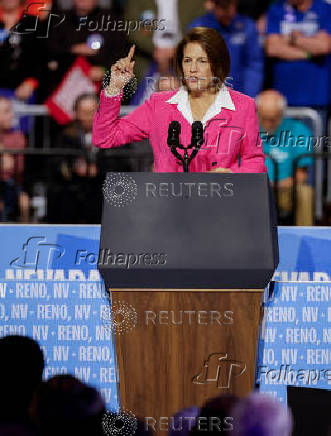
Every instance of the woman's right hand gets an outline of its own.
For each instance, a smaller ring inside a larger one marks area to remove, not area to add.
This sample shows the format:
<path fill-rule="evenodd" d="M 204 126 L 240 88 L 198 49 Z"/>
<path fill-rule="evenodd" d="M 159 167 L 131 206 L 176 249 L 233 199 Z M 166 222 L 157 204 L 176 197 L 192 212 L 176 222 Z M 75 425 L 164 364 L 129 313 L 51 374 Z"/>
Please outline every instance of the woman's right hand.
<path fill-rule="evenodd" d="M 135 45 L 132 45 L 130 49 L 127 57 L 119 59 L 117 62 L 112 65 L 111 70 L 111 75 L 109 85 L 107 86 L 107 90 L 110 94 L 114 94 L 119 93 L 125 86 L 134 76 L 133 68 L 134 68 L 135 61 L 131 61 L 134 54 L 135 49 Z"/>

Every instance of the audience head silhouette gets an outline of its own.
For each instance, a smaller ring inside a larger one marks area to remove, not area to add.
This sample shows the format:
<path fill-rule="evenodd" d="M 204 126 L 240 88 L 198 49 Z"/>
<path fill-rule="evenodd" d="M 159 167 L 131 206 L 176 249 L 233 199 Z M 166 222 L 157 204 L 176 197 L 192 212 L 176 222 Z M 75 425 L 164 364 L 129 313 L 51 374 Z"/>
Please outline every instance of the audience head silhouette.
<path fill-rule="evenodd" d="M 238 436 L 287 436 L 291 435 L 292 429 L 292 417 L 289 409 L 277 399 L 267 394 L 263 394 L 255 392 L 250 394 L 239 402 L 233 410 L 235 435 Z"/>
<path fill-rule="evenodd" d="M 53 436 L 57 435 L 66 436 L 71 436 L 75 434 L 82 436 L 96 436 L 103 435 L 102 426 L 102 418 L 105 412 L 105 403 L 100 394 L 97 390 L 74 377 L 70 375 L 57 375 L 42 384 L 38 390 L 34 399 L 31 410 L 32 416 L 35 423 L 39 429 L 41 435 Z"/>
<path fill-rule="evenodd" d="M 229 394 L 223 394 L 207 401 L 201 408 L 199 415 L 196 419 L 195 427 L 192 430 L 190 434 L 193 436 L 204 435 L 218 435 L 223 433 L 232 433 L 234 426 L 232 410 L 239 400 L 237 397 Z"/>
<path fill-rule="evenodd" d="M 200 410 L 201 409 L 195 406 L 179 410 L 172 418 L 170 422 L 169 436 L 185 436 L 189 435 L 191 430 L 195 426 L 196 418 L 199 414 Z"/>
<path fill-rule="evenodd" d="M 0 409 L 0 421 L 26 421 L 28 414 L 28 410 L 33 394 L 41 382 L 44 366 L 44 360 L 43 353 L 37 342 L 31 338 L 23 336 L 12 335 L 4 337 L 0 339 L 0 378 L 1 382 Z"/>

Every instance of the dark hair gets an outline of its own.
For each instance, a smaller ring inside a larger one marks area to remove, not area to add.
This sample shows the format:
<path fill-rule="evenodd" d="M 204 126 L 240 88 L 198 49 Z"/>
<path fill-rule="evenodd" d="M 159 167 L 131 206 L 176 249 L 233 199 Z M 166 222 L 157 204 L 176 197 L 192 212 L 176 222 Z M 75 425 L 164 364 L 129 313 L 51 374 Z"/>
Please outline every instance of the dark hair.
<path fill-rule="evenodd" d="M 237 3 L 237 0 L 213 0 L 211 1 L 215 4 L 214 5 L 224 9 L 228 9 L 231 4 L 236 3 Z"/>
<path fill-rule="evenodd" d="M 279 435 L 286 436 L 292 435 L 293 421 L 291 410 L 286 405 L 281 403 L 278 399 L 265 393 L 253 392 L 242 399 L 234 406 L 233 411 L 235 435 L 246 436 L 253 436 L 257 435 L 266 436 L 277 436 Z"/>
<path fill-rule="evenodd" d="M 190 436 L 199 436 L 203 435 L 208 436 L 216 435 L 223 431 L 233 431 L 233 417 L 232 413 L 233 409 L 240 399 L 232 394 L 222 394 L 222 395 L 209 399 L 202 407 L 199 414 L 196 419 L 195 425 L 190 432 Z M 217 425 L 221 425 L 222 429 L 214 430 L 214 424 L 211 423 L 217 418 Z M 199 418 L 205 423 L 201 425 L 207 424 L 209 428 L 200 428 Z"/>
<path fill-rule="evenodd" d="M 1 385 L 0 408 L 0 416 L 14 417 L 22 416 L 26 414 L 34 392 L 41 383 L 44 366 L 44 358 L 43 353 L 38 344 L 35 340 L 29 337 L 14 335 L 9 335 L 0 339 L 0 369 Z"/>
<path fill-rule="evenodd" d="M 210 63 L 211 63 L 211 70 L 214 77 L 219 78 L 222 84 L 224 83 L 230 72 L 230 55 L 224 39 L 216 30 L 204 27 L 196 27 L 186 34 L 186 35 L 179 43 L 176 48 L 175 59 L 177 74 L 181 77 L 183 77 L 183 71 L 182 64 L 184 49 L 188 43 L 199 43 L 206 52 Z"/>
<path fill-rule="evenodd" d="M 11 104 L 11 99 L 5 96 L 0 95 L 0 101 L 10 102 Z"/>
<path fill-rule="evenodd" d="M 31 411 L 32 418 L 42 434 L 46 434 L 49 436 L 62 435 L 66 436 L 76 434 L 83 436 L 98 436 L 102 435 L 102 417 L 105 411 L 105 404 L 100 394 L 97 390 L 69 374 L 63 374 L 52 377 L 42 384 L 37 391 L 32 404 Z"/>

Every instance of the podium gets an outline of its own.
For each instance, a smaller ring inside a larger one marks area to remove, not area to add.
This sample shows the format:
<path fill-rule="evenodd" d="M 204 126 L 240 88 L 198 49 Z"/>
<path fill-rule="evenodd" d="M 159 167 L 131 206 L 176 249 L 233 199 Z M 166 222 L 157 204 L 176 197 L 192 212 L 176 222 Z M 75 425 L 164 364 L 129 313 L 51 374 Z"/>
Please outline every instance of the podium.
<path fill-rule="evenodd" d="M 254 389 L 255 368 L 263 292 L 278 265 L 278 246 L 276 216 L 267 174 L 197 173 L 108 173 L 103 186 L 104 198 L 98 267 L 111 296 L 112 315 L 111 326 L 115 336 L 117 380 L 121 408 L 128 410 L 141 419 L 149 429 L 165 435 L 170 427 L 171 416 L 180 409 L 194 405 L 200 406 L 208 399 L 224 392 L 242 396 Z"/>

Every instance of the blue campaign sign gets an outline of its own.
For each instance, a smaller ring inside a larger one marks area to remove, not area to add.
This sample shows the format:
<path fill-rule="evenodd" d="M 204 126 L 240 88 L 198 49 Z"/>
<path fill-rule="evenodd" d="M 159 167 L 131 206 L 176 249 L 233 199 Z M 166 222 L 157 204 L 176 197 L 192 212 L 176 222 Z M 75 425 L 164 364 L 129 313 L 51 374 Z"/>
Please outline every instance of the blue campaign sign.
<path fill-rule="evenodd" d="M 113 327 L 110 322 L 110 307 L 109 296 L 97 269 L 100 232 L 100 226 L 42 225 L 0 225 L 0 238 L 3 248 L 0 252 L 0 335 L 19 334 L 32 336 L 41 344 L 46 357 L 45 379 L 57 373 L 71 373 L 101 390 L 109 409 L 118 410 L 119 404 L 116 380 Z M 267 304 L 267 310 L 260 349 L 261 353 L 258 376 L 261 390 L 270 392 L 285 400 L 287 383 L 315 387 L 330 388 L 330 335 L 331 265 L 330 261 L 331 243 L 331 228 L 279 227 L 280 263 L 274 277 L 276 284 L 273 297 Z"/>
<path fill-rule="evenodd" d="M 279 241 L 280 261 L 276 272 L 274 276 L 274 280 L 283 282 L 294 281 L 331 281 L 331 264 L 330 260 L 331 246 L 331 227 L 279 227 Z"/>
<path fill-rule="evenodd" d="M 286 402 L 286 386 L 289 385 L 330 389 L 331 385 L 331 309 L 330 305 L 331 297 L 331 264 L 330 260 L 331 246 L 331 227 L 280 227 L 279 232 L 280 263 L 274 275 L 275 287 L 270 300 L 266 303 L 264 321 L 260 346 L 259 361 L 257 371 L 257 380 L 261 391 L 268 392 Z"/>
<path fill-rule="evenodd" d="M 42 348 L 46 357 L 45 380 L 54 374 L 70 373 L 98 388 L 104 397 L 109 409 L 118 409 L 118 404 L 114 360 L 113 334 L 109 320 L 110 306 L 108 295 L 97 269 L 100 230 L 100 226 L 33 226 L 1 225 L 0 236 L 4 248 L 0 252 L 0 336 L 11 334 L 29 335 L 38 341 Z"/>
<path fill-rule="evenodd" d="M 272 393 L 283 401 L 286 401 L 286 385 L 310 387 L 325 389 L 331 389 L 331 350 L 330 346 L 331 340 L 331 308 L 329 304 L 331 300 L 331 282 L 285 283 L 276 283 L 272 298 L 265 307 L 265 321 L 263 326 L 262 333 L 259 364 L 257 370 L 257 379 L 261 391 Z"/>

